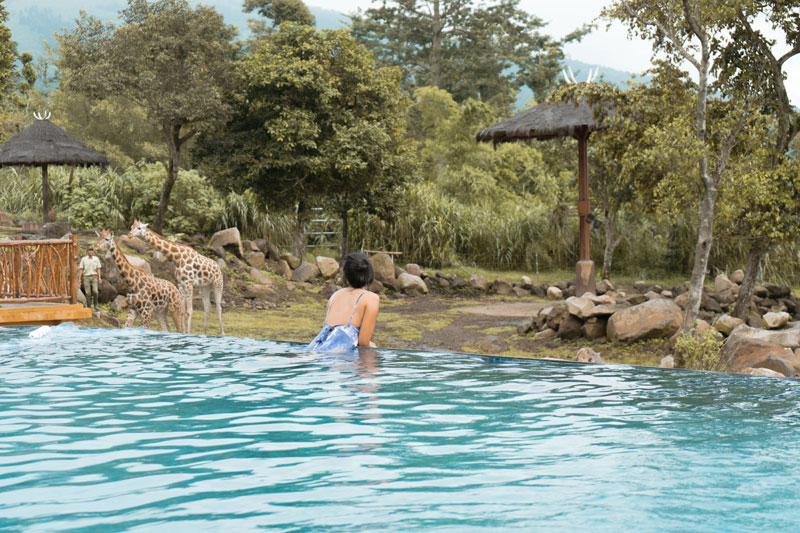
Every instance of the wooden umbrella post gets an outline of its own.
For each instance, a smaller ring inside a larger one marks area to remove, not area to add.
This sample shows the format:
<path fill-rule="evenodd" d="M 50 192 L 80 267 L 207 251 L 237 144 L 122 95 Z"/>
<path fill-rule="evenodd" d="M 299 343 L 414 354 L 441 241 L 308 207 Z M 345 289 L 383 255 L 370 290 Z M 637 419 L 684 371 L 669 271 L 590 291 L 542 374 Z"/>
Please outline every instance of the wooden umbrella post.
<path fill-rule="evenodd" d="M 590 251 L 589 226 L 587 222 L 587 217 L 590 212 L 590 207 L 588 183 L 588 156 L 587 143 L 590 132 L 588 128 L 584 126 L 577 131 L 578 149 L 578 177 L 579 195 L 578 204 L 580 253 L 579 260 L 576 265 L 576 296 L 580 296 L 587 292 L 596 294 L 594 262 L 591 260 Z"/>
<path fill-rule="evenodd" d="M 43 215 L 43 224 L 49 222 L 50 202 L 49 188 L 48 175 L 48 165 L 44 164 L 46 165 L 42 165 L 42 193 Z"/>

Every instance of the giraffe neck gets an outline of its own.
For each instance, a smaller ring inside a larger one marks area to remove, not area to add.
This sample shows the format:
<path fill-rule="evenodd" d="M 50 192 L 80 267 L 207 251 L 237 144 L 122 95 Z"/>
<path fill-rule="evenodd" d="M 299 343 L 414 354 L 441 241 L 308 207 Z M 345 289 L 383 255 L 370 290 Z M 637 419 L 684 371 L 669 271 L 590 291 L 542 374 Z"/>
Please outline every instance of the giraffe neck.
<path fill-rule="evenodd" d="M 110 246 L 110 252 L 124 281 L 131 287 L 132 282 L 142 274 L 132 266 L 122 252 L 118 248 L 112 238 Z"/>
<path fill-rule="evenodd" d="M 145 239 L 151 244 L 166 255 L 170 259 L 179 264 L 184 259 L 181 248 L 175 243 L 165 238 L 158 235 L 148 228 L 145 228 Z"/>

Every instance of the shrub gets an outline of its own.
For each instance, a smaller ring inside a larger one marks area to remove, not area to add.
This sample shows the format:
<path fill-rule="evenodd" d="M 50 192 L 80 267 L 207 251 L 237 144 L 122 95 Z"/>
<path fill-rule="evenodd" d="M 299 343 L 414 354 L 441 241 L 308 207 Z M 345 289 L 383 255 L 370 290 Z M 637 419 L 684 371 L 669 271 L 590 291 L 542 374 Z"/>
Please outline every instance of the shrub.
<path fill-rule="evenodd" d="M 701 333 L 688 334 L 690 333 L 682 332 L 677 339 L 675 344 L 674 353 L 678 361 L 682 362 L 682 367 L 699 370 L 718 370 L 720 366 L 720 356 L 723 343 L 719 333 L 715 330 L 710 328 Z"/>

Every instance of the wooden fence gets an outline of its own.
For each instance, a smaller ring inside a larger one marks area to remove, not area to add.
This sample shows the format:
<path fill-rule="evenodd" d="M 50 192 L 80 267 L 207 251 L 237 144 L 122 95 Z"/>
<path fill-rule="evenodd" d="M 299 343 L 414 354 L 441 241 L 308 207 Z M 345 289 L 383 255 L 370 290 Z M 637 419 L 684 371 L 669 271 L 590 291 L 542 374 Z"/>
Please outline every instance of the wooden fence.
<path fill-rule="evenodd" d="M 78 255 L 77 236 L 72 236 L 70 240 L 26 240 L 0 242 L 0 303 L 54 302 L 68 300 L 73 304 L 77 303 L 78 275 Z"/>

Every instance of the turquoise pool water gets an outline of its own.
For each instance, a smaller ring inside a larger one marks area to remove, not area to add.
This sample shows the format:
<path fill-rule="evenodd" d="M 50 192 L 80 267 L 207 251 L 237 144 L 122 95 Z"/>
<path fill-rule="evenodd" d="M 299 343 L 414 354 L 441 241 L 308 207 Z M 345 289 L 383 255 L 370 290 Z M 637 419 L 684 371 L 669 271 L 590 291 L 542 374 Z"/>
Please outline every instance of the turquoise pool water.
<path fill-rule="evenodd" d="M 268 527 L 289 531 L 491 531 L 516 528 L 541 531 L 755 531 L 794 530 L 800 521 L 800 384 L 791 380 L 625 367 L 489 360 L 464 354 L 376 351 L 352 359 L 309 355 L 296 345 L 244 339 L 191 337 L 138 330 L 97 330 L 60 326 L 38 340 L 27 337 L 32 328 L 0 328 L 0 529 L 12 531 L 248 531 Z"/>

